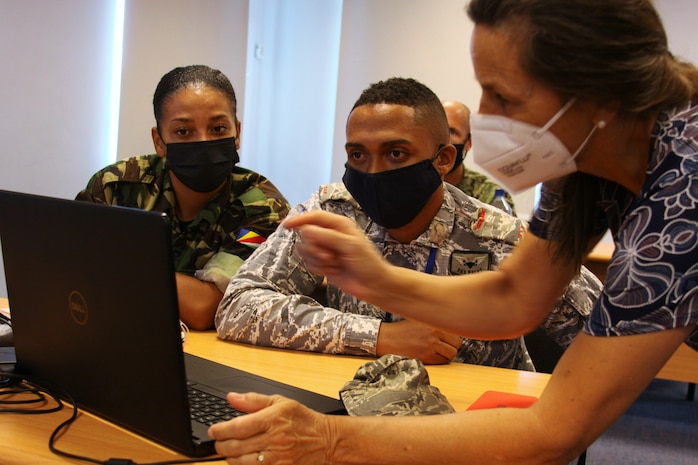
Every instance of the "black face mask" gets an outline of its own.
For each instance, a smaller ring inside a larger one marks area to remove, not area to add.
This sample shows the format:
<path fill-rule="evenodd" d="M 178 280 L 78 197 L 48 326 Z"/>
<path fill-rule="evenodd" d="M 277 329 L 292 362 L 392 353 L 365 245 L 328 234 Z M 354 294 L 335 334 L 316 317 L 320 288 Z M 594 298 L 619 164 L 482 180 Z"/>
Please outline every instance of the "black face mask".
<path fill-rule="evenodd" d="M 465 146 L 471 138 L 471 134 L 469 133 L 466 138 L 464 143 L 457 144 L 453 144 L 456 149 L 456 156 L 455 161 L 453 167 L 449 172 L 449 174 L 454 171 L 463 163 L 464 159 L 467 154 L 467 150 L 465 150 Z"/>
<path fill-rule="evenodd" d="M 171 170 L 184 185 L 197 192 L 211 192 L 223 183 L 230 175 L 234 166 L 239 160 L 234 137 L 228 138 L 202 141 L 167 144 L 166 163 L 166 169 Z"/>
<path fill-rule="evenodd" d="M 459 144 L 451 144 L 455 146 L 456 150 L 456 155 L 453 167 L 449 172 L 449 174 L 457 169 L 463 162 L 466 152 L 464 154 L 464 150 L 465 144 L 463 143 Z"/>
<path fill-rule="evenodd" d="M 412 221 L 424 207 L 438 187 L 442 184 L 441 176 L 432 164 L 439 154 L 438 152 L 432 159 L 424 160 L 415 164 L 392 170 L 374 173 L 365 173 L 357 170 L 346 164 L 343 179 L 345 186 L 369 217 L 378 224 L 388 229 L 393 229 L 403 227 Z"/>

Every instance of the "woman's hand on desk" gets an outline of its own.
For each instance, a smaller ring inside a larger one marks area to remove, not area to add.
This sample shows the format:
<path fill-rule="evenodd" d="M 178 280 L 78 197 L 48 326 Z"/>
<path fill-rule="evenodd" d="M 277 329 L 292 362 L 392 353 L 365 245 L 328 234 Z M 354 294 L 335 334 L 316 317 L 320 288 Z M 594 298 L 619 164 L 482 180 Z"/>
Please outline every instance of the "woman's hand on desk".
<path fill-rule="evenodd" d="M 297 465 L 326 463 L 326 454 L 330 449 L 332 431 L 330 418 L 305 407 L 297 402 L 278 395 L 270 396 L 253 393 L 242 394 L 228 393 L 227 400 L 234 408 L 250 414 L 211 426 L 208 435 L 216 441 L 215 446 L 217 453 L 225 457 L 229 464 L 260 464 L 264 462 L 273 464 L 286 463 Z"/>

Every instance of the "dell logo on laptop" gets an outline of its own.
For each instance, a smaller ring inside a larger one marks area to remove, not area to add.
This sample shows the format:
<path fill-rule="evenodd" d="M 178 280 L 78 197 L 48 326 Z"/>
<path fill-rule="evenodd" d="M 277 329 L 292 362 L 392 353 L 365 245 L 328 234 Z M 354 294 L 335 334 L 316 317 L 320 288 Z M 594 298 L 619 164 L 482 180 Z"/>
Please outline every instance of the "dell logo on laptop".
<path fill-rule="evenodd" d="M 72 317 L 74 321 L 80 325 L 84 325 L 87 321 L 88 317 L 88 309 L 85 300 L 80 292 L 76 291 L 72 291 L 69 296 L 69 310 Z"/>

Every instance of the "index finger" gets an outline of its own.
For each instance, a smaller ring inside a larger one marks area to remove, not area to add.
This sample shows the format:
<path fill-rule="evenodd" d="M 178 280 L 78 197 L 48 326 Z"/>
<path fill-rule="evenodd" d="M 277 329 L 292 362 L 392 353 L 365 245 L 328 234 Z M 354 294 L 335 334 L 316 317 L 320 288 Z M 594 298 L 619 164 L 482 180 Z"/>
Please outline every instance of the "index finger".
<path fill-rule="evenodd" d="M 288 229 L 297 229 L 307 225 L 311 225 L 347 233 L 356 229 L 355 223 L 350 219 L 340 215 L 328 212 L 318 210 L 314 210 L 287 218 L 282 222 L 282 226 Z"/>

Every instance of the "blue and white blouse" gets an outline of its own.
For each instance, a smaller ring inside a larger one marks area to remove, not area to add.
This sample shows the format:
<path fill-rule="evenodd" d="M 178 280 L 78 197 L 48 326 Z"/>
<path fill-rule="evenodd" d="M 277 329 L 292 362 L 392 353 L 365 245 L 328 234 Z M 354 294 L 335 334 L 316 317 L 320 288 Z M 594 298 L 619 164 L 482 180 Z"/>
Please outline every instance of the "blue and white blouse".
<path fill-rule="evenodd" d="M 601 230 L 610 227 L 614 237 L 615 251 L 609 265 L 604 289 L 584 329 L 589 334 L 599 336 L 612 336 L 638 334 L 694 325 L 698 324 L 698 104 L 679 107 L 660 113 L 652 133 L 652 148 L 645 184 L 637 197 L 611 181 L 602 181 L 599 207 L 603 217 L 599 225 Z M 549 221 L 557 208 L 556 195 L 545 190 L 530 226 L 530 232 L 545 239 Z M 692 332 L 685 343 L 698 351 L 698 329 Z"/>

